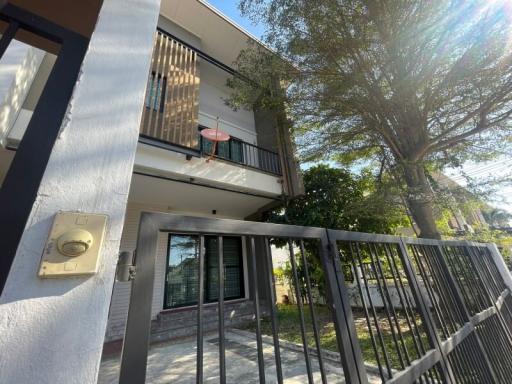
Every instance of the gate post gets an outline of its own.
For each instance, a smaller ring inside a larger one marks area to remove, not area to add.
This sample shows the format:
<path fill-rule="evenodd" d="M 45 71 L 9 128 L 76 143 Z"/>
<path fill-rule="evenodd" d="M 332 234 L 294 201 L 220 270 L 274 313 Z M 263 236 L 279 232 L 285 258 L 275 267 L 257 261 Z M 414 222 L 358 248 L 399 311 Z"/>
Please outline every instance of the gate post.
<path fill-rule="evenodd" d="M 328 229 L 325 229 L 325 236 L 321 237 L 320 251 L 320 255 L 327 285 L 327 298 L 332 311 L 336 332 L 338 347 L 345 375 L 345 382 L 355 384 L 369 384 L 363 357 L 356 332 L 350 302 L 345 283 L 340 261 L 338 255 L 338 249 L 335 241 L 331 242 Z"/>
<path fill-rule="evenodd" d="M 493 243 L 486 244 L 486 246 L 489 251 L 491 256 L 507 287 L 512 293 L 512 275 L 505 262 L 497 246 Z"/>

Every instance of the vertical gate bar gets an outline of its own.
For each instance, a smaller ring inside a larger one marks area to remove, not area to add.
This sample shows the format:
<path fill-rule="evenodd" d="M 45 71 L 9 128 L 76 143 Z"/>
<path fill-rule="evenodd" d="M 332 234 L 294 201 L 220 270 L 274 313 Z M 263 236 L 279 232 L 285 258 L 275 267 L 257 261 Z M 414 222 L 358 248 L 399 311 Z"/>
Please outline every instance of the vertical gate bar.
<path fill-rule="evenodd" d="M 147 360 L 150 338 L 151 313 L 157 249 L 158 229 L 148 213 L 143 213 L 141 217 L 137 243 L 136 276 L 132 283 L 130 301 L 122 351 L 119 384 L 145 384 Z"/>
<path fill-rule="evenodd" d="M 198 296 L 197 323 L 197 354 L 196 363 L 197 367 L 196 372 L 196 384 L 202 384 L 203 380 L 203 315 L 204 293 L 204 274 L 205 252 L 205 238 L 203 234 L 200 237 L 199 262 L 199 283 L 198 281 L 199 289 Z"/>
<path fill-rule="evenodd" d="M 450 288 L 450 284 L 444 278 L 446 271 L 442 266 L 438 265 L 435 250 L 439 246 L 433 246 L 417 247 L 423 250 L 425 263 L 431 272 L 432 279 L 438 288 L 439 296 L 441 300 L 444 300 L 444 295 L 440 294 L 443 290 L 440 283 L 434 277 L 436 273 L 440 273 L 441 279 L 447 287 L 452 297 L 458 295 Z M 458 378 L 460 372 L 464 372 L 466 368 L 462 368 L 471 357 L 467 352 L 464 345 L 461 344 L 458 351 L 451 360 L 449 358 L 447 362 L 451 365 L 455 378 Z M 462 318 L 457 301 L 454 298 L 455 304 L 456 318 L 453 318 L 448 306 L 445 301 L 445 310 L 447 310 L 452 322 L 450 324 L 452 329 L 451 331 L 441 319 L 441 315 L 439 312 L 437 317 L 440 317 L 441 327 L 446 338 L 448 338 L 451 334 L 457 330 L 457 322 L 462 326 L 468 321 L 463 317 Z M 418 251 L 415 246 L 412 245 L 413 255 L 416 259 L 419 268 L 424 270 L 425 267 L 422 263 Z M 434 295 L 434 297 L 430 297 L 431 303 L 436 303 L 434 309 L 438 312 L 437 306 L 439 305 L 435 299 L 435 293 L 427 291 L 429 296 Z M 434 253 L 427 254 L 427 250 L 433 251 Z M 463 356 L 461 362 L 461 356 L 459 356 L 459 352 Z M 429 288 L 427 284 L 425 288 Z"/>
<path fill-rule="evenodd" d="M 0 58 L 2 58 L 10 43 L 14 37 L 19 27 L 19 23 L 17 21 L 11 20 L 10 22 L 9 20 L 9 25 L 5 32 L 2 35 L 0 41 Z"/>
<path fill-rule="evenodd" d="M 438 289 L 439 294 L 436 295 L 434 288 L 430 283 L 426 268 L 421 259 L 418 248 L 412 245 L 411 250 L 412 256 L 416 262 L 418 269 L 420 273 L 423 277 L 425 281 L 425 289 L 429 299 L 432 305 L 433 310 L 435 314 L 439 320 L 439 324 L 440 330 L 445 338 L 448 339 L 451 334 L 450 330 L 446 323 L 443 320 L 442 310 L 441 306 L 437 297 L 441 300 L 444 296 L 440 293 L 443 291 L 439 288 Z M 427 267 L 429 266 L 428 262 L 428 258 L 423 249 L 424 257 Z M 430 268 L 432 279 L 434 281 L 434 271 Z M 438 285 L 434 282 L 434 286 Z"/>
<path fill-rule="evenodd" d="M 302 339 L 307 372 L 308 378 L 308 383 L 313 384 L 314 383 L 311 364 L 305 325 L 303 304 L 297 269 L 296 259 L 295 259 L 293 243 L 289 238 L 288 243 L 291 263 L 294 283 L 296 296 L 297 305 L 299 310 L 299 316 L 301 332 Z"/>
<path fill-rule="evenodd" d="M 414 329 L 413 328 L 410 320 L 409 313 L 409 306 L 406 306 L 406 304 L 402 298 L 402 294 L 401 287 L 403 290 L 403 296 L 408 296 L 404 288 L 400 278 L 398 269 L 396 269 L 397 275 L 395 275 L 395 269 L 392 267 L 396 267 L 396 263 L 393 264 L 394 260 L 391 260 L 394 256 L 389 254 L 389 244 L 382 244 L 382 245 L 390 270 L 395 287 L 398 294 L 400 303 L 405 314 L 406 321 L 408 325 L 416 352 L 418 358 L 424 354 L 425 354 L 425 350 L 422 345 L 421 336 L 417 327 L 415 319 L 413 319 L 414 323 L 416 329 Z M 433 381 L 434 379 L 432 370 L 429 370 L 427 374 Z M 400 326 L 401 325 L 397 324 L 398 330 L 402 338 Z M 416 339 L 415 334 L 415 330 L 417 331 L 418 340 Z M 397 282 L 397 276 L 400 283 L 399 285 Z M 407 349 L 405 346 L 404 348 L 407 354 Z M 395 312 L 394 307 L 392 312 Z M 437 374 L 436 370 L 433 371 Z M 379 260 L 379 265 L 381 264 Z M 382 266 L 380 268 L 382 271 Z M 395 316 L 396 319 L 396 313 Z"/>
<path fill-rule="evenodd" d="M 440 294 L 440 298 L 448 314 L 449 323 L 451 330 L 447 328 L 449 333 L 454 332 L 457 328 L 457 322 L 461 323 L 461 324 L 466 322 L 462 313 L 459 305 L 454 297 L 456 293 L 452 290 L 450 285 L 445 276 L 446 272 L 440 266 L 437 261 L 436 252 L 437 247 L 425 246 L 423 249 L 425 256 L 425 261 L 431 272 L 432 279 L 434 282 Z M 448 296 L 452 299 L 449 303 L 443 294 L 444 287 L 448 287 Z M 455 307 L 451 308 L 453 303 L 455 303 Z M 453 308 L 453 312 L 449 310 Z"/>
<path fill-rule="evenodd" d="M 397 291 L 399 295 L 399 299 L 401 304 L 404 309 L 405 314 L 407 323 L 413 337 L 415 347 L 419 356 L 425 352 L 421 339 L 421 335 L 418 328 L 414 314 L 413 308 L 408 297 L 399 272 L 394 256 L 389 248 L 389 244 L 384 244 L 386 257 L 392 273 L 394 283 L 397 288 Z M 416 334 L 417 339 L 413 336 Z M 411 315 L 408 313 L 411 312 Z"/>
<path fill-rule="evenodd" d="M 429 257 L 425 256 L 425 261 L 432 271 L 434 271 L 434 265 L 440 275 L 440 277 L 446 285 L 454 300 L 455 310 L 458 315 L 458 319 L 453 319 L 454 332 L 456 330 L 457 322 L 462 326 L 469 321 L 469 315 L 464 315 L 464 308 L 461 309 L 461 304 L 463 305 L 462 297 L 459 291 L 457 291 L 451 276 L 448 276 L 449 272 L 448 266 L 440 263 L 440 254 L 435 251 L 441 252 L 443 250 L 439 244 L 433 247 Z M 448 359 L 448 363 L 451 364 L 452 369 L 456 378 L 461 380 L 465 379 L 464 375 L 472 368 L 468 365 L 472 360 L 471 351 L 468 351 L 467 346 L 462 342 L 457 348 L 457 350 L 452 352 L 453 356 L 453 359 Z M 448 334 L 451 335 L 450 330 L 448 330 Z"/>
<path fill-rule="evenodd" d="M 433 347 L 439 351 L 442 357 L 439 362 L 441 369 L 441 374 L 446 382 L 451 383 L 456 383 L 451 367 L 448 363 L 447 356 L 442 352 L 440 339 L 435 330 L 433 318 L 429 312 L 426 304 L 426 300 L 417 280 L 415 272 L 412 266 L 404 239 L 400 237 L 398 244 L 399 255 L 401 259 L 404 271 L 408 279 L 411 290 L 424 324 L 429 339 Z"/>
<path fill-rule="evenodd" d="M 301 238 L 300 243 L 300 249 L 301 257 L 304 269 L 306 287 L 312 323 L 318 358 L 320 372 L 321 374 L 321 379 L 323 384 L 327 384 L 327 380 L 324 367 L 322 352 L 317 322 L 313 300 L 311 289 L 311 285 L 307 261 L 305 253 L 304 241 Z"/>
<path fill-rule="evenodd" d="M 473 283 L 469 288 L 469 292 L 475 291 L 477 300 L 479 304 L 478 311 L 484 310 L 493 304 L 492 298 L 488 294 L 484 285 L 485 284 L 477 270 L 476 270 L 470 253 L 465 246 L 459 248 L 462 250 L 461 255 L 465 260 L 459 259 L 460 263 L 461 271 L 464 275 L 466 280 L 470 281 L 471 278 Z"/>
<path fill-rule="evenodd" d="M 468 243 L 464 248 L 466 250 L 471 263 L 476 273 L 484 288 L 484 291 L 491 304 L 490 306 L 497 310 L 495 314 L 508 342 L 508 344 L 512 346 L 512 336 L 509 329 L 506 324 L 506 320 L 504 319 L 502 314 L 496 307 L 496 301 L 493 297 L 492 289 L 489 285 L 488 279 L 485 279 L 480 270 L 476 264 L 479 255 L 475 254 L 475 252 L 472 248 Z"/>
<path fill-rule="evenodd" d="M 491 306 L 495 304 L 495 299 L 493 296 L 493 291 L 491 286 L 487 279 L 482 275 L 481 266 L 480 262 L 478 261 L 479 257 L 475 252 L 472 246 L 468 244 L 463 247 L 469 261 L 479 280 L 483 284 L 477 284 L 481 289 L 483 286 L 483 294 L 487 299 Z M 485 306 L 489 308 L 489 305 Z"/>
<path fill-rule="evenodd" d="M 480 307 L 479 300 L 473 291 L 463 284 L 463 279 L 469 281 L 459 264 L 459 270 L 458 272 L 456 266 L 460 262 L 458 253 L 455 249 L 442 247 L 442 253 L 446 257 L 442 259 L 446 261 L 448 265 L 449 263 L 450 269 L 447 270 L 452 272 L 451 274 L 460 290 L 461 296 L 463 300 L 468 311 L 468 316 L 478 312 Z"/>
<path fill-rule="evenodd" d="M 265 252 L 267 268 L 267 280 L 269 284 L 270 310 L 271 323 L 272 329 L 274 348 L 274 352 L 276 367 L 277 384 L 283 384 L 283 378 L 281 362 L 280 347 L 278 332 L 278 327 L 276 303 L 275 279 L 273 271 L 273 265 L 270 244 L 267 236 L 264 239 Z"/>
<path fill-rule="evenodd" d="M 374 243 L 368 243 L 369 248 L 371 264 L 376 274 L 377 285 L 382 297 L 382 300 L 392 335 L 401 364 L 403 369 L 408 364 L 410 364 L 410 360 L 406 346 L 402 336 L 396 315 L 388 289 L 384 272 L 381 266 L 378 253 Z M 390 316 L 393 315 L 398 332 L 398 339 Z M 405 359 L 405 363 L 400 348 L 400 343 L 404 349 Z M 387 300 L 391 309 L 391 314 L 386 302 Z M 379 278 L 379 277 L 379 273 L 382 278 L 382 285 Z"/>
<path fill-rule="evenodd" d="M 464 317 L 464 321 L 469 322 L 471 317 L 468 309 L 465 304 L 461 291 L 452 274 L 452 270 L 448 266 L 443 247 L 441 245 L 437 245 L 438 256 L 436 259 L 441 267 L 441 272 L 444 272 L 444 275 L 449 285 L 456 303 Z M 497 378 L 486 351 L 483 345 L 479 334 L 474 330 L 475 339 L 477 344 L 486 363 L 485 366 L 487 367 L 488 373 L 492 378 L 494 382 L 498 382 Z"/>
<path fill-rule="evenodd" d="M 354 270 L 354 278 L 356 282 L 358 289 L 359 294 L 361 298 L 361 302 L 365 316 L 366 321 L 368 328 L 371 342 L 376 355 L 377 364 L 380 375 L 384 381 L 385 376 L 380 359 L 379 352 L 377 344 L 371 323 L 369 314 L 360 279 L 358 271 L 358 267 L 356 264 L 356 260 L 352 253 L 352 246 L 350 243 L 350 249 L 352 265 Z"/>
<path fill-rule="evenodd" d="M 327 296 L 334 321 L 337 342 L 346 382 L 353 384 L 368 384 L 368 379 L 360 346 L 357 337 L 350 305 L 350 300 L 346 288 L 340 261 L 339 260 L 337 245 L 335 240 L 331 241 L 328 229 L 325 229 L 325 235 L 320 240 L 319 250 L 327 287 Z"/>
<path fill-rule="evenodd" d="M 504 289 L 500 289 L 499 283 L 496 279 L 494 274 L 492 272 L 487 262 L 487 258 L 484 254 L 482 258 L 482 254 L 478 249 L 478 255 L 477 259 L 479 263 L 487 273 L 490 278 L 490 282 L 491 284 L 490 288 L 493 289 L 494 293 L 497 296 L 492 298 L 495 303 L 497 299 L 500 295 L 503 290 Z"/>
<path fill-rule="evenodd" d="M 368 300 L 377 333 L 378 338 L 384 358 L 387 370 L 388 377 L 391 378 L 393 377 L 393 373 L 390 362 L 386 347 L 378 319 L 369 288 L 368 280 L 365 269 L 362 266 L 362 259 L 359 245 L 356 241 L 355 246 L 355 252 L 360 266 L 364 284 L 365 290 L 367 294 Z M 352 244 L 350 244 L 350 248 L 352 252 Z"/>
<path fill-rule="evenodd" d="M 259 379 L 260 384 L 265 384 L 265 373 L 264 362 L 263 347 L 261 329 L 261 319 L 259 303 L 259 299 L 258 280 L 256 268 L 256 262 L 255 239 L 251 235 L 250 240 L 250 250 L 251 268 L 252 280 L 253 292 L 254 306 L 256 322 L 256 331 L 257 351 L 258 357 Z"/>
<path fill-rule="evenodd" d="M 219 291 L 218 296 L 218 321 L 219 343 L 219 360 L 220 382 L 223 384 L 227 383 L 226 382 L 225 348 L 224 316 L 224 271 L 223 248 L 223 237 L 218 235 L 218 280 L 219 278 L 218 287 Z"/>

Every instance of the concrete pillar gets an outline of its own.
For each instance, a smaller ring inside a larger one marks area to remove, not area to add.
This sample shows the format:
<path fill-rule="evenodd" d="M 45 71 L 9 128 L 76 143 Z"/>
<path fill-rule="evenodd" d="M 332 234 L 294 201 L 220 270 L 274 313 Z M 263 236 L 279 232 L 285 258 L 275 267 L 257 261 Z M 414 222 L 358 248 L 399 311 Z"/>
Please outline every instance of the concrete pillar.
<path fill-rule="evenodd" d="M 487 246 L 498 269 L 508 289 L 512 292 L 512 275 L 505 262 L 501 254 L 496 245 L 496 244 L 492 243 L 487 245 Z"/>
<path fill-rule="evenodd" d="M 61 134 L 54 147 L 35 202 L 0 301 L 0 383 L 49 383 L 54 384 L 95 383 L 97 378 L 128 194 L 135 154 L 154 37 L 159 11 L 160 0 L 104 0 L 90 44 L 61 129 Z M 109 221 L 102 250 L 99 272 L 87 278 L 39 279 L 37 274 L 42 252 L 54 215 L 58 210 L 108 214 Z"/>

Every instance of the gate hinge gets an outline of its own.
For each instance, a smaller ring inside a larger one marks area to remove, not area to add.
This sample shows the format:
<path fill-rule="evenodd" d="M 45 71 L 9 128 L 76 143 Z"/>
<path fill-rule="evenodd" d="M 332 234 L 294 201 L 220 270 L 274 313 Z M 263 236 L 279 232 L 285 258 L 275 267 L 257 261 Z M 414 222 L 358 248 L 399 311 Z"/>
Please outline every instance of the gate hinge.
<path fill-rule="evenodd" d="M 122 282 L 126 282 L 130 281 L 134 279 L 136 274 L 136 268 L 133 264 L 133 253 L 126 251 L 122 251 L 124 252 L 120 252 L 116 272 L 116 280 Z"/>

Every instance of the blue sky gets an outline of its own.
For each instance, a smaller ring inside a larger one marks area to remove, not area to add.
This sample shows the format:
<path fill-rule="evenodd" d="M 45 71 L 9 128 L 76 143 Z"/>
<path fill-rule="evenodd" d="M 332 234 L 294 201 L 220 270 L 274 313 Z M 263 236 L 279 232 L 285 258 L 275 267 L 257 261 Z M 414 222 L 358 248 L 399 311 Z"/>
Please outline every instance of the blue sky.
<path fill-rule="evenodd" d="M 208 3 L 212 5 L 226 16 L 252 34 L 257 37 L 261 38 L 264 32 L 264 25 L 254 25 L 251 21 L 246 18 L 242 17 L 238 9 L 238 1 L 224 0 L 207 0 Z"/>
<path fill-rule="evenodd" d="M 255 36 L 261 38 L 264 32 L 264 25 L 255 25 L 249 20 L 241 15 L 238 9 L 238 1 L 224 0 L 207 0 L 208 3 L 212 5 L 233 21 Z M 512 166 L 511 160 L 501 158 L 495 161 L 482 164 L 468 164 L 463 167 L 466 174 L 477 179 L 482 178 L 486 178 L 491 175 L 500 176 L 504 176 L 509 173 Z M 507 210 L 512 213 L 512 187 L 503 187 L 498 193 L 497 199 L 491 203 L 491 204 Z M 465 182 L 459 170 L 448 170 L 446 173 L 463 186 Z"/>

